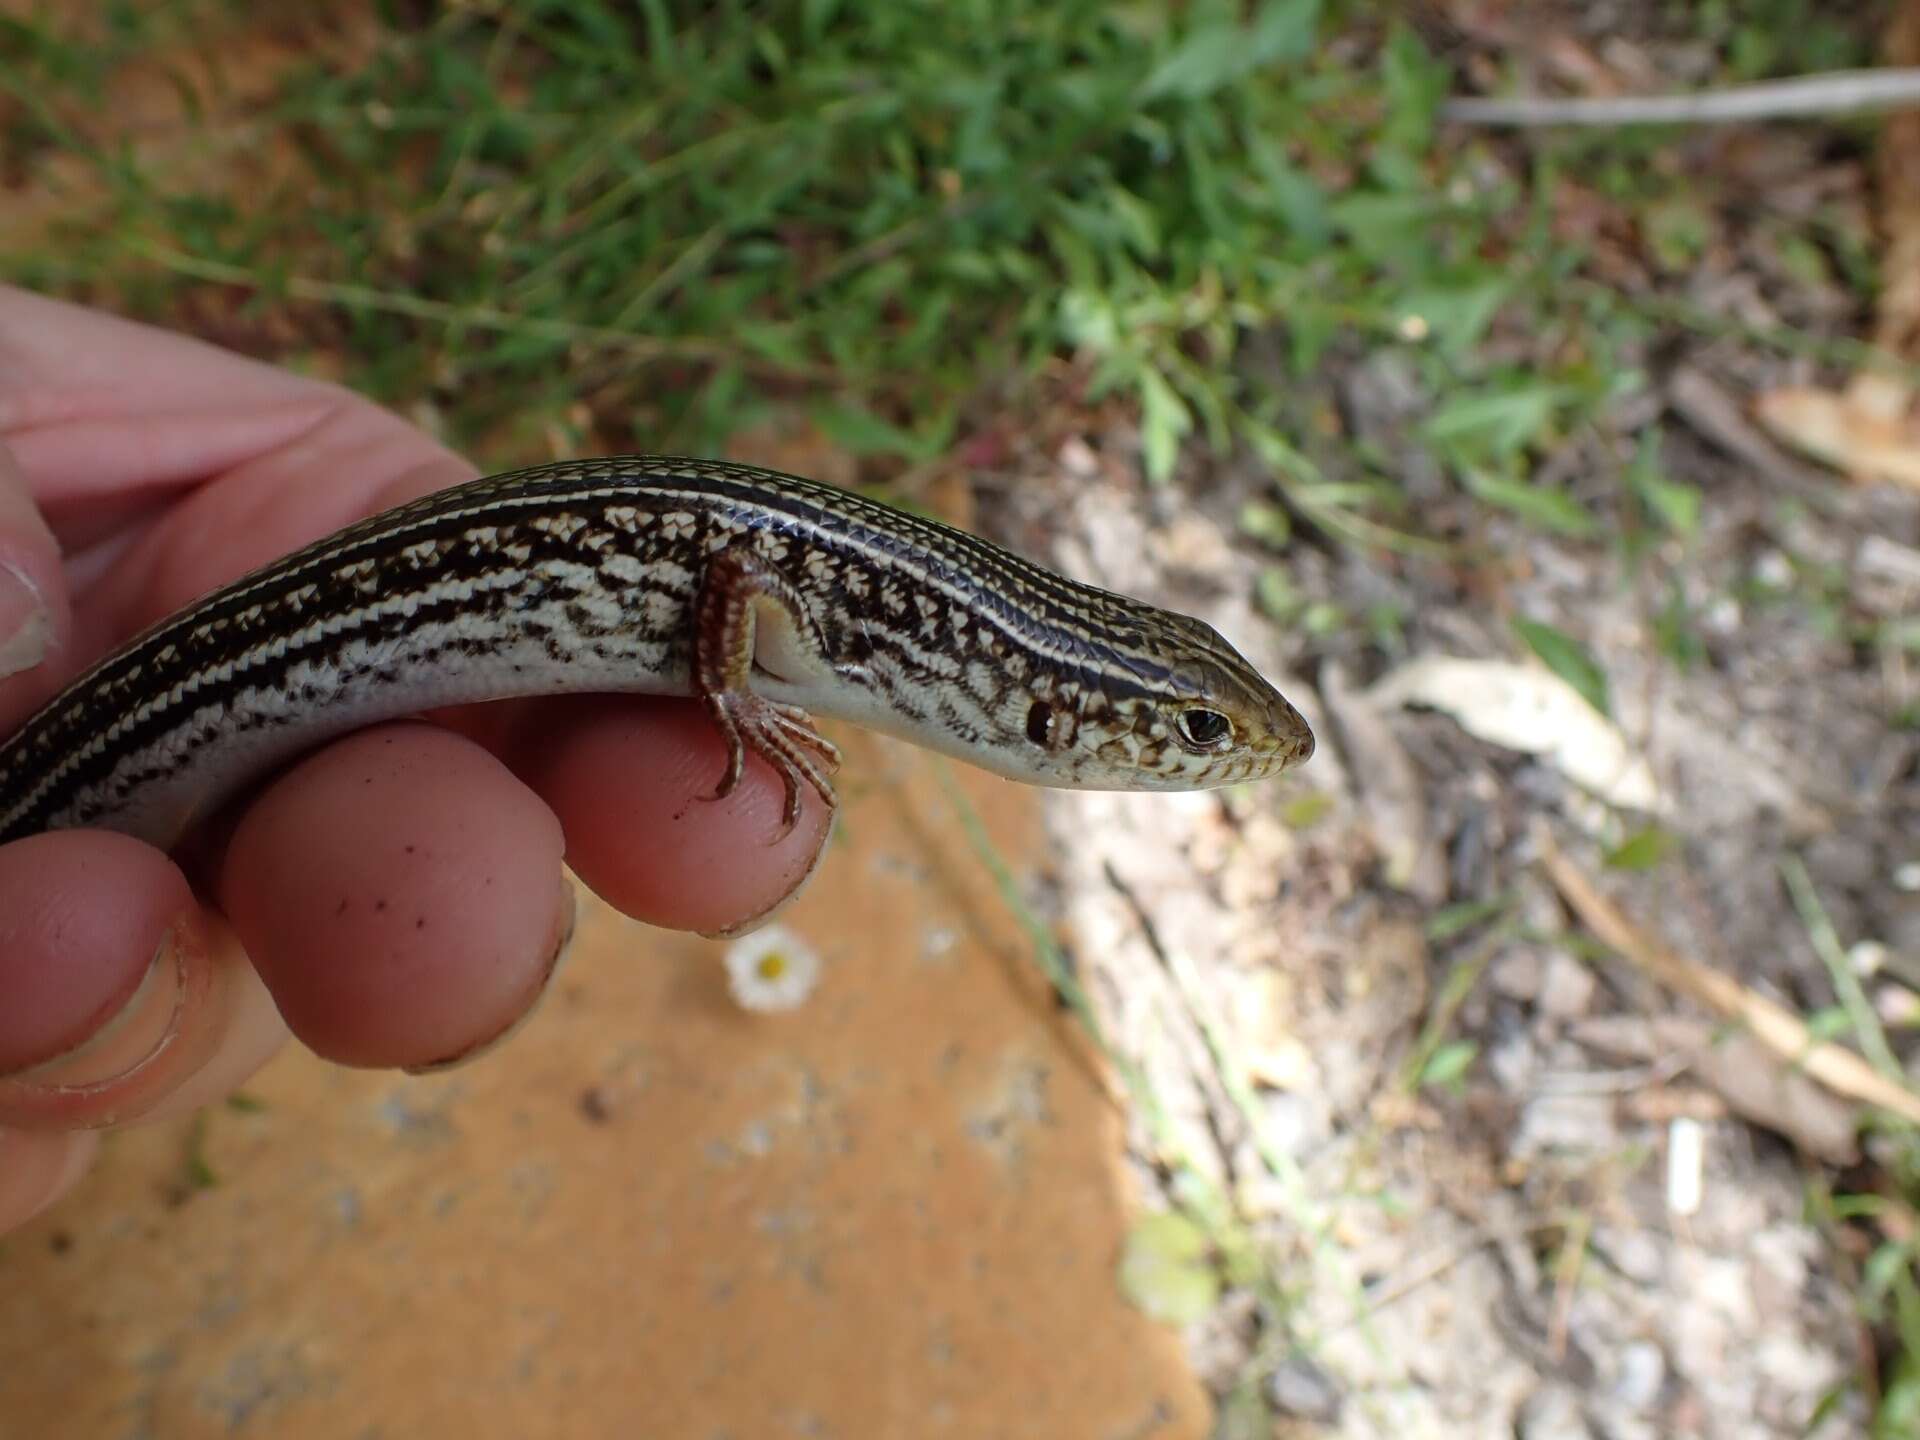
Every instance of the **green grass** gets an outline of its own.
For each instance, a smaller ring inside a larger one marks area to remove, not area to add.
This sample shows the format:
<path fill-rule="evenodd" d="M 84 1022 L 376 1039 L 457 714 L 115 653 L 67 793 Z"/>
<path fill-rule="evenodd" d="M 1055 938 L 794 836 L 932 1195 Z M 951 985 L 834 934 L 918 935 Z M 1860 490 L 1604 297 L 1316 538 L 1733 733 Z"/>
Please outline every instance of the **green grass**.
<path fill-rule="evenodd" d="M 1580 256 L 1547 240 L 1544 213 L 1519 187 L 1473 181 L 1473 150 L 1437 151 L 1431 115 L 1450 81 L 1414 32 L 1374 7 L 1305 0 L 1169 5 L 996 0 L 686 5 L 532 0 L 499 17 L 462 7 L 419 29 L 395 23 L 356 74 L 297 68 L 263 109 L 210 126 L 205 142 L 296 149 L 308 167 L 268 195 L 182 187 L 106 148 L 94 154 L 113 196 L 106 212 L 0 264 L 11 279 L 160 314 L 193 282 L 234 286 L 262 311 L 292 306 L 329 317 L 321 346 L 347 359 L 349 382 L 402 406 L 429 400 L 452 438 L 488 459 L 591 430 L 603 445 L 711 450 L 772 412 L 804 408 L 834 443 L 899 462 L 929 459 L 988 422 L 992 403 L 1056 357 L 1071 357 L 1085 399 L 1120 393 L 1138 409 L 1146 470 L 1165 481 L 1183 453 L 1249 449 L 1303 522 L 1372 543 L 1417 530 L 1386 457 L 1344 458 L 1332 477 L 1296 438 L 1310 425 L 1293 389 L 1339 346 L 1403 344 L 1439 399 L 1421 439 L 1472 493 L 1567 534 L 1594 528 L 1579 500 L 1528 480 L 1528 462 L 1637 381 L 1610 358 L 1635 322 L 1607 297 L 1565 289 Z M 120 62 L 192 34 L 235 8 L 219 0 L 113 7 L 105 43 L 69 43 L 53 20 L 0 27 L 0 87 L 18 106 L 0 160 L 16 173 L 81 142 Z M 1569 336 L 1545 365 L 1487 358 L 1481 344 L 1496 324 Z M 1248 335 L 1281 335 L 1287 371 L 1255 376 L 1237 360 Z"/>
<path fill-rule="evenodd" d="M 1088 0 L 796 0 L 775 4 L 527 0 L 496 14 L 461 6 L 422 26 L 390 22 L 369 63 L 348 74 L 312 63 L 291 70 L 267 104 L 205 125 L 199 143 L 296 152 L 305 163 L 270 194 L 184 186 L 106 145 L 91 152 L 112 193 L 105 211 L 0 262 L 7 277 L 164 316 L 184 287 L 230 286 L 256 309 L 324 316 L 315 346 L 347 361 L 349 383 L 439 421 L 485 465 L 571 444 L 710 451 L 774 413 L 806 412 L 833 443 L 897 466 L 940 456 L 1012 407 L 1122 395 L 1138 413 L 1144 468 L 1164 482 L 1185 454 L 1246 452 L 1272 476 L 1275 497 L 1302 523 L 1359 543 L 1433 549 L 1398 480 L 1399 457 L 1316 443 L 1311 383 L 1330 357 L 1395 346 L 1409 355 L 1432 409 L 1409 443 L 1436 457 L 1463 493 L 1564 537 L 1597 537 L 1615 516 L 1533 473 L 1537 457 L 1581 434 L 1645 381 L 1620 356 L 1664 321 L 1583 277 L 1583 249 L 1554 235 L 1547 200 L 1595 143 L 1577 136 L 1542 144 L 1531 175 L 1484 166 L 1486 140 L 1436 147 L 1432 114 L 1451 77 L 1393 8 L 1317 0 L 1116 5 Z M 238 14 L 234 0 L 110 4 L 105 36 L 78 43 L 54 20 L 0 23 L 0 87 L 19 111 L 0 141 L 0 169 L 23 173 L 55 151 L 85 151 L 120 64 L 142 54 L 220 56 L 189 38 Z M 1281 369 L 1243 363 L 1248 336 L 1277 335 Z M 1031 383 L 1061 356 L 1074 362 L 1071 385 Z"/>

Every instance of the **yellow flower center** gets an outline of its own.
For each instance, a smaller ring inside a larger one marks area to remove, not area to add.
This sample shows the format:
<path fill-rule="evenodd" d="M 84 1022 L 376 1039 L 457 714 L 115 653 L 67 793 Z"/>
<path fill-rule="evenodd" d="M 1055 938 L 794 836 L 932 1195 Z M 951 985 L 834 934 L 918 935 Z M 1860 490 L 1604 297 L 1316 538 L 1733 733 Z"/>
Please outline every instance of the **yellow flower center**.
<path fill-rule="evenodd" d="M 760 980 L 767 982 L 777 981 L 785 975 L 789 967 L 788 957 L 781 951 L 770 951 L 759 959 L 755 967 L 755 973 Z"/>

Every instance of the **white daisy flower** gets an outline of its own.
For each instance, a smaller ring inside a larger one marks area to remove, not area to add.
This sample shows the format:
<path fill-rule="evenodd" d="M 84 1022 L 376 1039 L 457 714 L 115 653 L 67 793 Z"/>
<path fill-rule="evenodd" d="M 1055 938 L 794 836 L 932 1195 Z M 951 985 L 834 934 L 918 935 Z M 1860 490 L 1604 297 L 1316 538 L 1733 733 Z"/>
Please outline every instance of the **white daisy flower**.
<path fill-rule="evenodd" d="M 731 944 L 724 956 L 732 996 L 743 1009 L 760 1012 L 773 1012 L 794 1009 L 804 1002 L 818 983 L 821 959 L 816 951 L 791 930 L 775 924 Z"/>

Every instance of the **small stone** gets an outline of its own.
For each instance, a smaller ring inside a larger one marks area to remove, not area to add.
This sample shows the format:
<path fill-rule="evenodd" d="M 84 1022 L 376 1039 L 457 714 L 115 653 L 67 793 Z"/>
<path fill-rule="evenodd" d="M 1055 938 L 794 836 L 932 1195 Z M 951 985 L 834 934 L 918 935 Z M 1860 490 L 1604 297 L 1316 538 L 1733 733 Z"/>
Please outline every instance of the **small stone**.
<path fill-rule="evenodd" d="M 1788 1325 L 1804 1306 L 1805 1290 L 1817 1253 L 1811 1232 L 1797 1225 L 1776 1223 L 1753 1235 L 1748 1248 L 1748 1288 L 1759 1323 L 1770 1328 Z"/>
<path fill-rule="evenodd" d="M 1538 1008 L 1544 1015 L 1563 1020 L 1576 1018 L 1586 1013 L 1590 1006 L 1598 984 L 1591 970 L 1570 955 L 1557 951 L 1547 957 L 1537 1001 Z"/>
<path fill-rule="evenodd" d="M 1920 996 L 1903 984 L 1889 984 L 1876 987 L 1872 998 L 1875 1011 L 1883 1023 L 1891 1027 L 1910 1027 L 1920 1022 Z"/>
<path fill-rule="evenodd" d="M 1221 527 L 1196 515 L 1181 514 L 1156 533 L 1157 548 L 1167 563 L 1175 568 L 1207 574 L 1230 573 L 1234 563 L 1231 547 Z"/>
<path fill-rule="evenodd" d="M 1627 1408 L 1639 1414 L 1650 1413 L 1658 1403 L 1666 1375 L 1666 1363 L 1664 1354 L 1658 1345 L 1650 1341 L 1635 1341 L 1622 1346 L 1617 1355 L 1617 1371 L 1611 1387 L 1614 1398 Z"/>
<path fill-rule="evenodd" d="M 1578 1395 L 1567 1387 L 1551 1386 L 1536 1390 L 1522 1406 L 1515 1427 L 1516 1440 L 1595 1440 L 1594 1433 L 1583 1414 Z"/>
<path fill-rule="evenodd" d="M 1527 1094 L 1534 1088 L 1541 1066 L 1541 1057 L 1538 1049 L 1524 1032 L 1516 1029 L 1488 1048 L 1484 1056 L 1486 1071 L 1507 1094 L 1518 1097 Z"/>
<path fill-rule="evenodd" d="M 1488 979 L 1497 993 L 1521 1003 L 1531 1003 L 1539 996 L 1543 979 L 1543 964 L 1539 953 L 1531 948 L 1522 947 L 1504 951 L 1491 965 Z"/>
<path fill-rule="evenodd" d="M 1549 1152 L 1595 1154 L 1612 1150 L 1619 1142 L 1612 1097 L 1601 1095 L 1564 1094 L 1539 1096 L 1525 1105 L 1518 1131 L 1511 1146 L 1512 1156 L 1523 1159 Z"/>
<path fill-rule="evenodd" d="M 1606 1227 L 1596 1232 L 1593 1242 L 1596 1248 L 1620 1274 L 1640 1285 L 1649 1287 L 1661 1283 L 1665 1269 L 1664 1253 L 1661 1241 L 1645 1231 L 1636 1229 L 1615 1229 Z"/>
<path fill-rule="evenodd" d="M 1794 579 L 1794 570 L 1791 560 L 1778 549 L 1768 548 L 1757 557 L 1752 570 L 1754 578 L 1762 585 L 1775 590 L 1784 590 L 1791 587 Z"/>
<path fill-rule="evenodd" d="M 1817 836 L 1808 843 L 1805 854 L 1807 868 L 1824 889 L 1866 889 L 1879 882 L 1881 870 L 1878 853 L 1872 839 L 1863 835 L 1835 833 Z"/>
<path fill-rule="evenodd" d="M 1067 474 L 1083 479 L 1096 475 L 1100 469 L 1098 457 L 1084 438 L 1076 435 L 1067 438 L 1060 446 L 1057 456 L 1058 463 Z"/>
<path fill-rule="evenodd" d="M 1343 1397 L 1333 1381 L 1322 1369 L 1304 1356 L 1295 1355 L 1285 1359 L 1266 1379 L 1267 1400 L 1280 1414 L 1324 1425 L 1337 1424 L 1341 1418 Z"/>

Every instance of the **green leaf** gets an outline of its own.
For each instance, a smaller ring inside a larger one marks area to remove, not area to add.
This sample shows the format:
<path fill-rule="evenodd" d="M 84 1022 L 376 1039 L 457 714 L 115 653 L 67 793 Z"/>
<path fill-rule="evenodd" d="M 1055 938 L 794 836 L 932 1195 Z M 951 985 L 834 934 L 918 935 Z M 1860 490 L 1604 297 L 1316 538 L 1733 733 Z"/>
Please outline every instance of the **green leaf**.
<path fill-rule="evenodd" d="M 1850 1034 L 1853 1029 L 1852 1019 L 1843 1006 L 1835 1005 L 1814 1010 L 1807 1015 L 1804 1022 L 1809 1036 L 1816 1041 L 1822 1042 L 1835 1040 Z"/>
<path fill-rule="evenodd" d="M 1825 252 L 1816 243 L 1802 235 L 1790 233 L 1777 239 L 1774 244 L 1776 258 L 1787 273 L 1804 285 L 1822 288 L 1832 285 L 1836 279 Z"/>
<path fill-rule="evenodd" d="M 1383 54 L 1380 72 L 1389 112 L 1380 138 L 1389 145 L 1411 149 L 1426 147 L 1431 135 L 1433 117 L 1452 80 L 1447 66 L 1434 59 L 1412 27 L 1396 22 Z"/>
<path fill-rule="evenodd" d="M 1319 0 L 1267 0 L 1251 27 L 1242 26 L 1226 14 L 1211 14 L 1194 25 L 1170 54 L 1150 74 L 1142 90 L 1142 98 L 1149 101 L 1167 96 L 1201 99 L 1268 64 L 1304 58 L 1313 48 L 1320 8 Z"/>
<path fill-rule="evenodd" d="M 182 1163 L 183 1180 L 191 1190 L 204 1190 L 215 1188 L 219 1182 L 218 1177 L 206 1155 L 209 1112 L 203 1110 L 196 1113 L 189 1128 Z"/>
<path fill-rule="evenodd" d="M 1242 534 L 1272 549 L 1279 550 L 1286 548 L 1292 536 L 1292 524 L 1290 514 L 1284 507 L 1262 501 L 1250 501 L 1242 507 L 1236 520 Z"/>
<path fill-rule="evenodd" d="M 1326 244 L 1332 229 L 1327 193 L 1321 185 L 1289 161 L 1282 147 L 1266 136 L 1251 137 L 1250 159 L 1265 183 L 1266 197 L 1272 211 L 1304 249 L 1318 250 Z"/>
<path fill-rule="evenodd" d="M 1670 532 L 1689 537 L 1697 531 L 1702 505 L 1702 497 L 1697 487 L 1665 478 L 1658 467 L 1657 438 L 1649 431 L 1642 439 L 1634 460 L 1626 472 L 1628 484 L 1648 514 Z"/>
<path fill-rule="evenodd" d="M 1488 899 L 1459 902 L 1436 911 L 1427 924 L 1427 938 L 1436 943 L 1449 939 L 1508 910 L 1512 903 L 1510 897 L 1499 896 Z"/>
<path fill-rule="evenodd" d="M 1458 1082 L 1467 1072 L 1477 1057 L 1478 1047 L 1473 1041 L 1455 1040 L 1438 1046 L 1422 1068 L 1420 1080 L 1421 1086 L 1442 1087 Z"/>
<path fill-rule="evenodd" d="M 935 422 L 928 435 L 916 435 L 853 403 L 825 402 L 813 408 L 812 417 L 823 433 L 835 443 L 856 454 L 892 454 L 918 461 L 930 459 L 942 450 L 950 437 L 951 415 Z"/>
<path fill-rule="evenodd" d="M 1661 653 L 1683 670 L 1703 660 L 1706 652 L 1705 644 L 1696 632 L 1691 611 L 1687 603 L 1683 588 L 1676 578 L 1671 582 L 1667 599 L 1655 618 L 1654 633 L 1657 646 Z"/>
<path fill-rule="evenodd" d="M 1878 1320 L 1880 1307 L 1902 1271 L 1913 1262 L 1907 1246 L 1890 1240 L 1878 1246 L 1863 1267 L 1860 1294 L 1869 1319 Z"/>
<path fill-rule="evenodd" d="M 1486 502 L 1507 510 L 1534 524 L 1563 535 L 1578 538 L 1590 537 L 1597 532 L 1598 526 L 1592 515 L 1574 499 L 1562 492 L 1524 482 L 1504 479 L 1469 470 L 1462 475 L 1471 493 Z"/>
<path fill-rule="evenodd" d="M 1433 440 L 1479 449 L 1498 457 L 1514 455 L 1544 434 L 1562 397 L 1558 387 L 1525 383 L 1490 392 L 1462 395 L 1443 404 L 1428 420 L 1426 430 Z"/>
<path fill-rule="evenodd" d="M 1245 35 L 1239 26 L 1221 19 L 1196 25 L 1149 76 L 1143 88 L 1142 98 L 1149 101 L 1171 95 L 1197 99 L 1214 92 L 1243 72 L 1246 49 Z"/>
<path fill-rule="evenodd" d="M 1287 571 L 1277 566 L 1269 566 L 1260 573 L 1255 582 L 1255 602 L 1261 612 L 1276 623 L 1285 624 L 1296 618 L 1307 603 L 1305 598 L 1293 584 Z"/>
<path fill-rule="evenodd" d="M 1647 826 L 1637 830 L 1606 854 L 1604 863 L 1611 868 L 1630 871 L 1645 871 L 1654 868 L 1676 848 L 1678 841 L 1672 833 L 1658 826 Z"/>
<path fill-rule="evenodd" d="M 1142 404 L 1142 439 L 1147 478 L 1152 483 L 1162 484 L 1171 477 L 1182 439 L 1192 430 L 1192 412 L 1165 378 L 1156 370 L 1149 368 L 1140 372 L 1139 387 Z"/>
<path fill-rule="evenodd" d="M 1282 807 L 1281 822 L 1291 829 L 1299 830 L 1309 828 L 1326 816 L 1333 809 L 1334 797 L 1328 792 L 1319 790 L 1307 791 Z"/>
<path fill-rule="evenodd" d="M 1346 611 L 1335 602 L 1322 600 L 1311 601 L 1302 612 L 1300 618 L 1301 628 L 1311 635 L 1321 637 L 1333 635 L 1345 626 L 1347 619 Z"/>
<path fill-rule="evenodd" d="M 1395 308 L 1396 326 L 1404 335 L 1406 325 L 1416 320 L 1427 328 L 1437 349 L 1449 356 L 1462 355 L 1480 342 L 1499 309 L 1512 291 L 1512 283 L 1504 278 L 1468 285 L 1420 289 L 1407 294 Z"/>
<path fill-rule="evenodd" d="M 777 364 L 798 368 L 805 365 L 808 357 L 794 327 L 743 319 L 736 323 L 733 332 L 734 338 L 757 354 Z"/>
<path fill-rule="evenodd" d="M 1883 649 L 1920 653 L 1920 615 L 1889 620 L 1878 629 L 1877 642 Z"/>
<path fill-rule="evenodd" d="M 1328 207 L 1330 219 L 1364 257 L 1381 263 L 1423 269 L 1431 258 L 1432 221 L 1439 205 L 1431 195 L 1421 192 L 1398 193 L 1358 192 L 1342 196 Z"/>
<path fill-rule="evenodd" d="M 1920 1372 L 1915 1369 L 1915 1361 L 1910 1352 L 1902 1360 L 1897 1378 L 1886 1387 L 1874 1417 L 1872 1434 L 1875 1440 L 1909 1440 L 1916 1434 L 1920 1434 Z"/>
<path fill-rule="evenodd" d="M 1702 506 L 1701 492 L 1695 487 L 1683 482 L 1674 482 L 1657 475 L 1646 475 L 1639 480 L 1638 486 L 1643 501 L 1668 529 L 1679 535 L 1689 536 L 1697 532 Z"/>
<path fill-rule="evenodd" d="M 1270 64 L 1296 62 L 1308 58 L 1315 49 L 1322 6 L 1321 0 L 1265 0 L 1253 25 L 1249 46 L 1256 67 Z"/>
<path fill-rule="evenodd" d="M 1119 1284 L 1124 1294 L 1143 1312 L 1166 1324 L 1184 1325 L 1206 1317 L 1218 1302 L 1221 1280 L 1209 1260 L 1210 1244 L 1205 1232 L 1185 1215 L 1171 1211 L 1143 1216 L 1134 1226 L 1124 1244 L 1119 1266 Z"/>
<path fill-rule="evenodd" d="M 1643 232 L 1656 261 L 1666 270 L 1676 273 L 1691 269 L 1713 240 L 1714 220 L 1709 210 L 1694 197 L 1679 195 L 1647 208 L 1642 221 Z"/>
<path fill-rule="evenodd" d="M 1553 626 L 1516 616 L 1512 623 L 1517 634 L 1550 670 L 1570 685 L 1602 715 L 1610 717 L 1609 687 L 1605 671 L 1582 643 Z"/>

